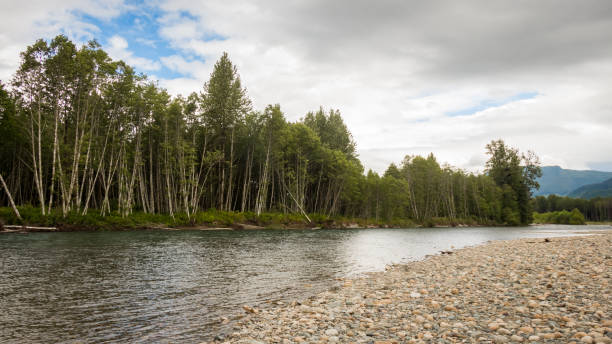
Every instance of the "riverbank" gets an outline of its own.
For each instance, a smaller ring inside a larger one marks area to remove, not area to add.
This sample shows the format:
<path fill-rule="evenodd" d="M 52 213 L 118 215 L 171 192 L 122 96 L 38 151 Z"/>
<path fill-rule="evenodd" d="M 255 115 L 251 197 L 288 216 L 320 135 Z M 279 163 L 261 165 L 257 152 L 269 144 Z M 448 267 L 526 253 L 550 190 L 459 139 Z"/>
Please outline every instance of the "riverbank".
<path fill-rule="evenodd" d="M 413 343 L 424 342 L 441 343 L 464 342 L 504 343 L 509 342 L 545 342 L 612 343 L 612 232 L 608 231 L 601 235 L 544 239 L 525 239 L 493 242 L 485 245 L 458 250 L 403 265 L 390 266 L 385 272 L 373 273 L 362 278 L 342 280 L 339 287 L 306 300 L 265 310 L 259 310 L 244 306 L 245 316 L 234 327 L 234 333 L 216 339 L 230 343 L 324 343 L 328 342 L 385 343 Z"/>
<path fill-rule="evenodd" d="M 612 221 L 605 221 L 599 222 L 591 221 L 587 221 L 586 224 L 589 225 L 607 225 L 612 226 Z"/>
<path fill-rule="evenodd" d="M 189 216 L 183 213 L 177 213 L 172 216 L 167 214 L 148 214 L 140 212 L 135 212 L 125 217 L 113 212 L 103 216 L 96 210 L 92 210 L 87 214 L 69 213 L 66 217 L 58 210 L 43 216 L 39 208 L 26 206 L 18 208 L 23 220 L 17 219 L 10 207 L 0 207 L 0 232 L 31 232 L 76 231 L 91 231 L 108 230 L 112 231 L 161 229 L 170 230 L 238 230 L 261 229 L 304 229 L 365 228 L 397 228 L 430 227 L 476 226 L 483 225 L 494 226 L 494 223 L 480 223 L 473 219 L 458 219 L 434 218 L 422 223 L 413 221 L 409 219 L 396 219 L 385 221 L 373 219 L 340 217 L 321 214 L 308 214 L 310 221 L 300 214 L 270 212 L 258 214 L 250 212 L 235 212 L 212 210 L 198 212 Z"/>

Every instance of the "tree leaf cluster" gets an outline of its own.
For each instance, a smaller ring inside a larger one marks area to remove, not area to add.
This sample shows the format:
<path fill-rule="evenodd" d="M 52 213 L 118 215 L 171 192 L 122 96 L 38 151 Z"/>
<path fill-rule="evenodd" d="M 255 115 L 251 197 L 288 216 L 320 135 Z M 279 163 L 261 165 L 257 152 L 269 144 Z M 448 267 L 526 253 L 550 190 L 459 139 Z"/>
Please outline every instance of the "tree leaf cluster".
<path fill-rule="evenodd" d="M 138 213 L 159 214 L 196 221 L 199 213 L 210 208 L 223 212 L 251 212 L 259 216 L 266 212 L 297 214 L 309 220 L 318 216 L 347 216 L 381 221 L 408 220 L 428 225 L 439 223 L 525 224 L 531 220 L 530 189 L 538 186 L 534 179 L 539 175 L 537 157 L 531 153 L 520 156 L 517 150 L 508 147 L 501 141 L 493 141 L 487 148 L 490 155 L 486 174 L 475 174 L 439 164 L 434 156 L 407 156 L 399 165 L 391 164 L 383 175 L 364 169 L 356 154 L 356 144 L 339 110 L 321 108 L 306 114 L 300 121 L 290 122 L 279 104 L 266 106 L 263 110 L 255 110 L 235 66 L 225 52 L 215 64 L 209 79 L 199 92 L 174 97 L 123 62 L 112 60 L 95 41 L 79 47 L 61 34 L 50 41 L 39 40 L 22 52 L 20 65 L 8 88 L 0 84 L 0 134 L 3 138 L 0 171 L 4 176 L 17 204 L 38 206 L 43 216 L 60 209 L 63 216 L 85 215 L 92 211 L 101 216 L 129 216 Z"/>

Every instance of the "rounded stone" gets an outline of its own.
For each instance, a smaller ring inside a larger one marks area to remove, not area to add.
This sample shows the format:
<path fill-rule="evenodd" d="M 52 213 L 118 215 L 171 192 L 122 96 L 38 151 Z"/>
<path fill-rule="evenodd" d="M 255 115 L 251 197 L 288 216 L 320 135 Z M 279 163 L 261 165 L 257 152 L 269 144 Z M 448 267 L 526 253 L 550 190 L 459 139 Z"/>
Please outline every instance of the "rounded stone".
<path fill-rule="evenodd" d="M 516 335 L 512 335 L 510 339 L 515 342 L 523 342 L 524 340 L 524 338 L 520 336 Z"/>
<path fill-rule="evenodd" d="M 331 329 L 327 329 L 325 332 L 325 335 L 328 336 L 336 336 L 338 335 L 338 331 L 336 329 L 332 328 Z"/>

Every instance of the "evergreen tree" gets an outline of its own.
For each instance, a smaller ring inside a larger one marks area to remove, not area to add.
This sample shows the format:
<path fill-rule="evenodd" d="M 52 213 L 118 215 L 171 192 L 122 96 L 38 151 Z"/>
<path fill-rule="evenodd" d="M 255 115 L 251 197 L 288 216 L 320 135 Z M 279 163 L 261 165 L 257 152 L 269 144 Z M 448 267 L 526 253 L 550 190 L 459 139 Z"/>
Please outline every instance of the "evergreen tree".
<path fill-rule="evenodd" d="M 37 205 L 44 216 L 53 213 L 86 215 L 91 210 L 105 216 L 111 214 L 127 217 L 135 211 L 176 216 L 195 221 L 198 212 L 208 209 L 262 213 L 268 211 L 300 214 L 310 222 L 311 215 L 360 217 L 396 223 L 455 223 L 523 224 L 530 223 L 532 203 L 552 209 L 572 202 L 551 197 L 531 203 L 531 192 L 540 173 L 536 156 L 531 153 L 519 156 L 518 150 L 507 147 L 500 139 L 486 146 L 490 155 L 486 175 L 476 175 L 439 163 L 433 154 L 426 157 L 407 155 L 399 165 L 391 164 L 382 176 L 369 170 L 367 174 L 357 156 L 353 138 L 338 110 L 308 112 L 302 121 L 288 122 L 279 104 L 267 106 L 263 111 L 254 111 L 236 69 L 226 53 L 220 57 L 201 93 L 174 97 L 123 62 L 111 60 L 94 40 L 80 47 L 61 35 L 49 41 L 39 40 L 25 50 L 9 89 L 0 83 L 0 175 L 3 181 L 0 204 Z M 578 203 L 567 209 L 579 208 L 588 218 L 612 217 L 610 202 L 595 199 L 589 205 Z"/>
<path fill-rule="evenodd" d="M 222 210 L 228 210 L 232 209 L 233 191 L 233 185 L 235 157 L 234 153 L 235 129 L 238 124 L 251 109 L 251 102 L 242 86 L 236 67 L 231 62 L 227 53 L 223 53 L 221 57 L 215 64 L 209 81 L 204 85 L 204 89 L 201 95 L 201 105 L 203 112 L 203 121 L 207 128 L 207 133 L 212 135 L 210 141 L 212 150 L 220 153 L 223 159 L 219 161 L 219 169 L 217 179 L 219 186 L 216 191 L 218 201 L 217 206 Z"/>
<path fill-rule="evenodd" d="M 541 176 L 541 171 L 538 158 L 534 153 L 530 152 L 526 155 L 519 155 L 518 149 L 507 146 L 503 140 L 495 140 L 485 146 L 490 157 L 486 164 L 486 172 L 493 180 L 496 184 L 502 188 L 503 198 L 502 220 L 509 225 L 528 224 L 533 221 L 531 198 L 533 189 L 539 188 L 536 178 Z"/>

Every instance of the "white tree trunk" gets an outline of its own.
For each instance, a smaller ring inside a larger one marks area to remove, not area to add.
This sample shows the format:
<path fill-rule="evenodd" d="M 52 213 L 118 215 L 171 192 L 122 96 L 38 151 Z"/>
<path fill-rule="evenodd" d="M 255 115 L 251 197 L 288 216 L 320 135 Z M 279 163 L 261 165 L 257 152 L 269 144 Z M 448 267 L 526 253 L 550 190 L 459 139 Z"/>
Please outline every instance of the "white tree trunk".
<path fill-rule="evenodd" d="M 17 208 L 16 207 L 12 197 L 8 188 L 1 174 L 0 175 L 0 181 L 5 190 L 6 193 L 11 207 L 16 216 L 19 220 L 22 220 L 22 218 Z"/>

